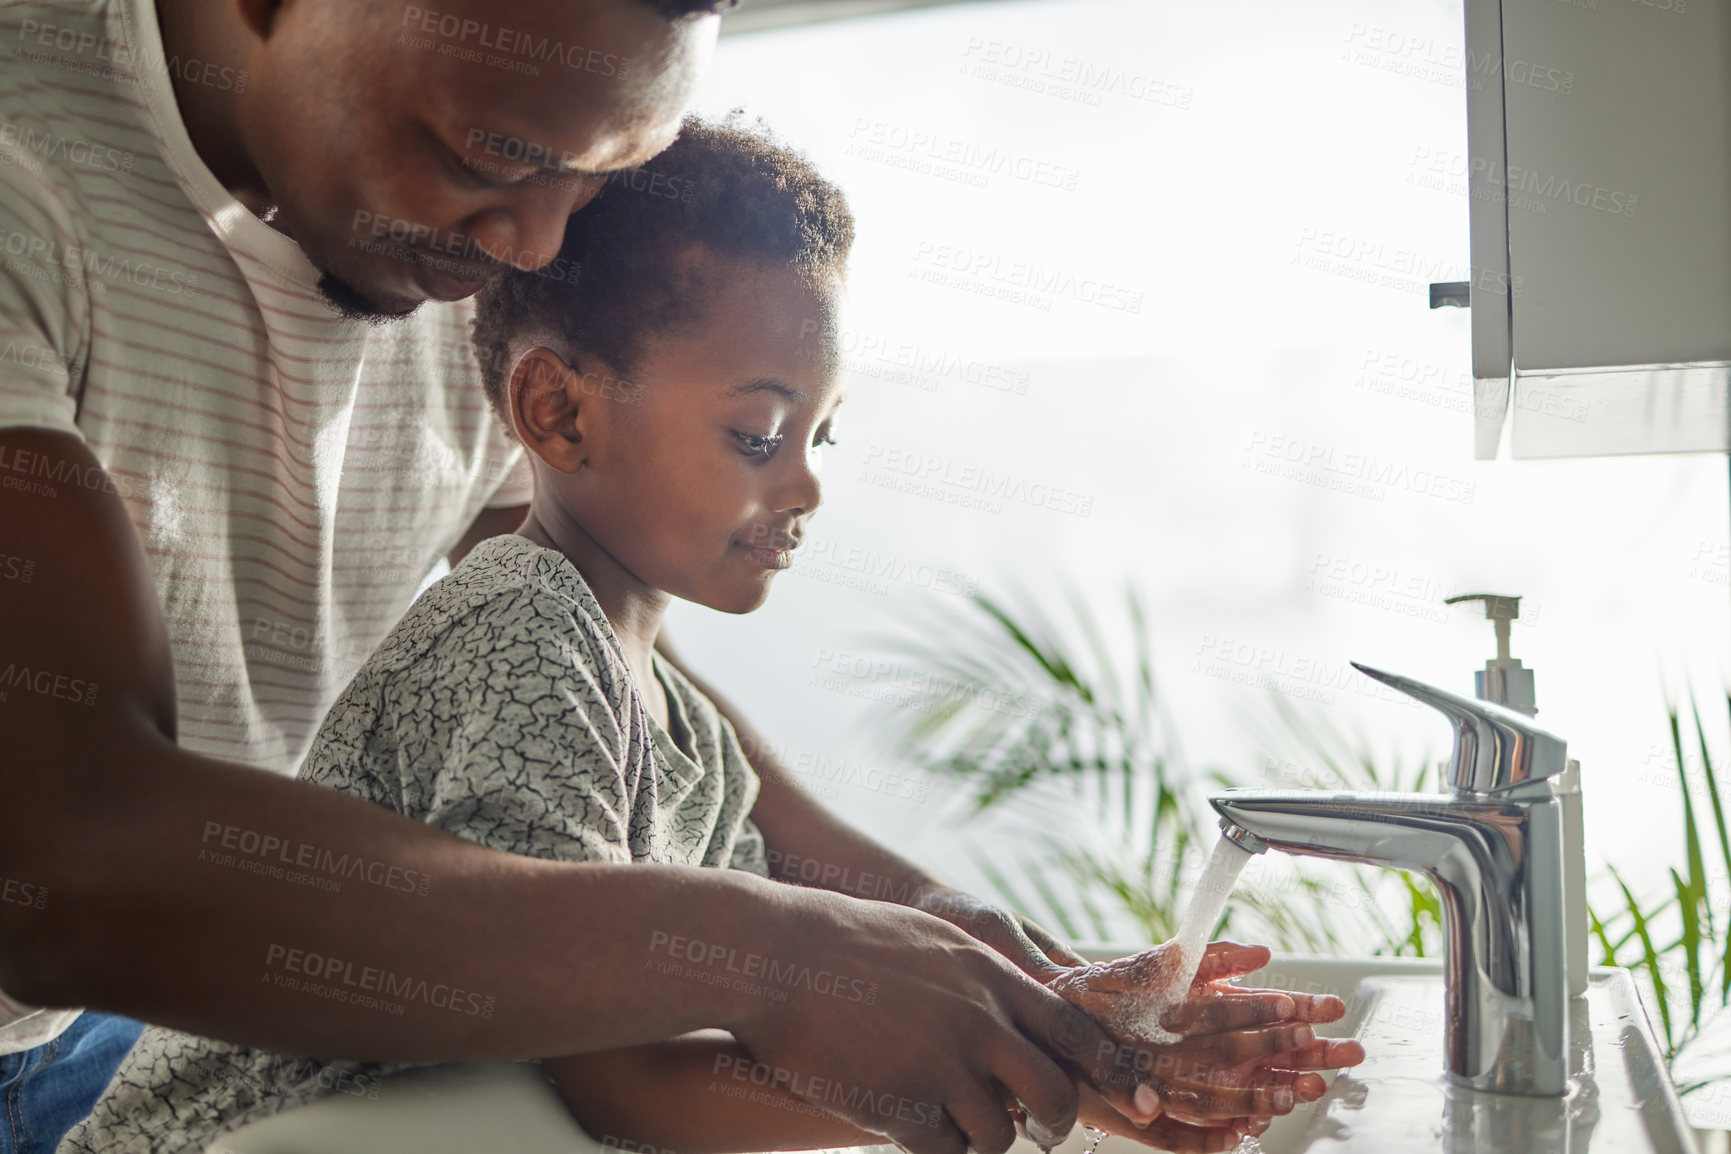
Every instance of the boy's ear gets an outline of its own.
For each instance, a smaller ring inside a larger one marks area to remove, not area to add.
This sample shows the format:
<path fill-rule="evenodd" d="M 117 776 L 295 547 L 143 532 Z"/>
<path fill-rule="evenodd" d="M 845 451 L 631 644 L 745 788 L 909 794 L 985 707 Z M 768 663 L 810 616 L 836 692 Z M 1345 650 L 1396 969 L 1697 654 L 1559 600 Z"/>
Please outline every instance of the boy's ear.
<path fill-rule="evenodd" d="M 592 447 L 595 406 L 582 390 L 582 375 L 553 350 L 535 346 L 516 362 L 507 385 L 507 401 L 514 432 L 528 450 L 558 472 L 575 473 L 583 466 Z"/>

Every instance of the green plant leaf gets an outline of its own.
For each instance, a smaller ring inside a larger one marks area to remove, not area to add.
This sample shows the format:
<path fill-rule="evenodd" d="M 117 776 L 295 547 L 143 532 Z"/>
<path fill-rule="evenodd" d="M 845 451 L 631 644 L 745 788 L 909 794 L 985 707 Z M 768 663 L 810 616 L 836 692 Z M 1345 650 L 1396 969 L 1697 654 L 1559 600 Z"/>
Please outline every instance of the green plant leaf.
<path fill-rule="evenodd" d="M 1094 899 L 1091 886 L 1077 884 L 1077 901 L 1093 927 L 1095 941 L 1111 941 L 1112 935 L 1106 920 Z"/>
<path fill-rule="evenodd" d="M 1716 826 L 1726 870 L 1725 880 L 1727 887 L 1731 889 L 1731 836 L 1727 832 L 1728 826 L 1711 759 L 1706 750 L 1703 736 L 1703 764 L 1713 808 Z M 1722 1003 L 1731 1000 L 1731 915 L 1728 915 L 1724 933 L 1725 938 L 1724 951 L 1719 963 L 1721 978 L 1720 996 Z M 1731 694 L 1727 694 L 1727 710 L 1731 712 Z"/>
<path fill-rule="evenodd" d="M 1727 823 L 1722 800 L 1719 793 L 1712 758 L 1708 748 L 1702 720 L 1699 709 L 1691 696 L 1691 701 L 1698 741 L 1701 753 L 1703 773 L 1714 820 L 1714 825 L 1726 871 L 1726 883 L 1731 886 L 1731 837 L 1728 833 Z M 1707 910 L 1709 937 L 1711 937 L 1715 926 L 1710 898 L 1708 894 Z M 1731 926 L 1727 926 L 1727 943 L 1731 947 Z M 1726 699 L 1731 706 L 1731 694 Z"/>
<path fill-rule="evenodd" d="M 1666 1044 L 1667 1060 L 1675 1053 L 1668 992 L 1659 960 L 1659 952 L 1654 946 L 1648 927 L 1648 917 L 1614 866 L 1609 868 L 1624 897 L 1627 910 L 1634 923 L 1637 935 L 1643 947 L 1643 957 L 1637 966 L 1645 969 L 1654 988 Z"/>
<path fill-rule="evenodd" d="M 1426 957 L 1424 923 L 1426 917 L 1440 934 L 1441 920 L 1441 906 L 1440 899 L 1432 886 L 1415 881 L 1412 874 L 1402 871 L 1399 876 L 1406 889 L 1411 916 L 1411 929 L 1407 940 L 1416 957 Z"/>
<path fill-rule="evenodd" d="M 1688 907 L 1679 910 L 1686 923 L 1700 916 L 1697 904 L 1705 899 L 1706 879 L 1700 842 L 1686 769 L 1677 710 L 1673 708 L 1668 713 L 1684 814 L 1685 858 L 1688 875 L 1688 890 L 1679 892 L 1679 905 Z"/>
<path fill-rule="evenodd" d="M 975 594 L 975 602 L 984 612 L 1001 626 L 1008 637 L 1047 674 L 1054 683 L 1076 691 L 1083 700 L 1091 703 L 1094 699 L 1093 692 L 1078 680 L 1074 671 L 1061 654 L 1047 652 L 1010 614 L 1008 609 L 984 594 Z"/>
<path fill-rule="evenodd" d="M 1606 966 L 1614 966 L 1618 965 L 1616 948 L 1611 945 L 1605 925 L 1589 903 L 1588 912 L 1590 928 L 1593 935 L 1597 937 L 1601 944 L 1603 951 L 1602 959 L 1600 964 Z"/>
<path fill-rule="evenodd" d="M 1694 891 L 1673 868 L 1670 873 L 1677 895 L 1677 901 L 1681 917 L 1681 935 L 1679 943 L 1682 948 L 1684 963 L 1689 982 L 1690 1006 L 1690 1028 L 1696 1028 L 1699 1023 L 1703 999 L 1700 960 L 1702 938 L 1699 908 Z"/>

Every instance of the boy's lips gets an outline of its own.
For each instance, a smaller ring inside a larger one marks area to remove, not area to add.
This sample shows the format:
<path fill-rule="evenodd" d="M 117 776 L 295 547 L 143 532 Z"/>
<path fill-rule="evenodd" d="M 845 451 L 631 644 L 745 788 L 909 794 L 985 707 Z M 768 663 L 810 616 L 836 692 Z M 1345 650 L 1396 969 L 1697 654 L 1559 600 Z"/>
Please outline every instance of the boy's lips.
<path fill-rule="evenodd" d="M 775 570 L 783 570 L 791 567 L 791 554 L 793 549 L 798 547 L 800 540 L 797 536 L 778 535 L 765 545 L 752 544 L 741 541 L 736 543 L 751 559 L 765 568 Z"/>
<path fill-rule="evenodd" d="M 741 543 L 740 547 L 751 559 L 767 569 L 780 570 L 791 567 L 791 550 L 751 545 Z"/>

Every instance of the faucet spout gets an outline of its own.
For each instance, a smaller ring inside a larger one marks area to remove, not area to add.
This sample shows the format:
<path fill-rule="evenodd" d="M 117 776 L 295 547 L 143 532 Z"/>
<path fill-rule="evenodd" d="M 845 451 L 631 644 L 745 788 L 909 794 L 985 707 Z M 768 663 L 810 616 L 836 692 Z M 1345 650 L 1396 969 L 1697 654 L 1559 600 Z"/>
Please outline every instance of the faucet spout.
<path fill-rule="evenodd" d="M 1520 806 L 1491 799 L 1465 802 L 1450 795 L 1351 791 L 1231 789 L 1210 799 L 1223 821 L 1271 848 L 1298 855 L 1328 858 L 1414 871 L 1457 870 L 1463 854 L 1483 870 L 1507 868 L 1507 860 L 1519 854 L 1519 842 L 1511 843 L 1506 832 L 1519 821 Z"/>
<path fill-rule="evenodd" d="M 1561 805 L 1543 782 L 1536 786 L 1493 794 L 1407 794 L 1349 791 L 1229 790 L 1211 798 L 1227 837 L 1292 854 L 1363 863 L 1425 873 L 1439 891 L 1446 939 L 1447 1049 L 1451 1077 L 1476 1089 L 1539 1095 L 1563 1094 L 1567 1077 L 1567 995 L 1564 956 Z"/>

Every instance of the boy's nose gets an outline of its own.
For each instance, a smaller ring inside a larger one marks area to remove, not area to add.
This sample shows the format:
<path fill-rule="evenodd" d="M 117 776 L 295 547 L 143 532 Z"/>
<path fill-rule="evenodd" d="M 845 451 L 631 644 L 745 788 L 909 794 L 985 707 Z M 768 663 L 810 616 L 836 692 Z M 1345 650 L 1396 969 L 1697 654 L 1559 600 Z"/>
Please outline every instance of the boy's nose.
<path fill-rule="evenodd" d="M 793 475 L 775 503 L 777 512 L 810 516 L 821 505 L 823 497 L 820 470 L 815 454 L 808 454 L 792 471 Z"/>

